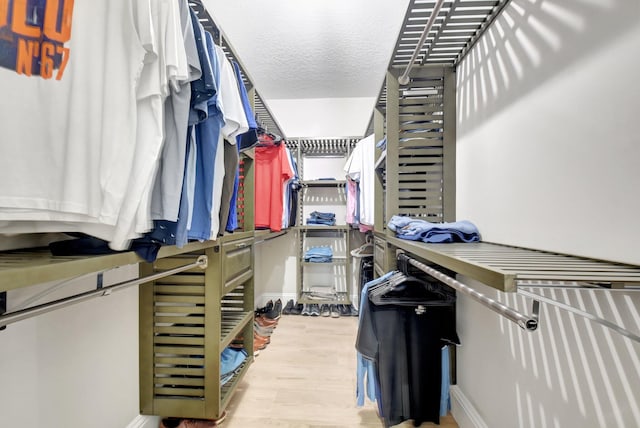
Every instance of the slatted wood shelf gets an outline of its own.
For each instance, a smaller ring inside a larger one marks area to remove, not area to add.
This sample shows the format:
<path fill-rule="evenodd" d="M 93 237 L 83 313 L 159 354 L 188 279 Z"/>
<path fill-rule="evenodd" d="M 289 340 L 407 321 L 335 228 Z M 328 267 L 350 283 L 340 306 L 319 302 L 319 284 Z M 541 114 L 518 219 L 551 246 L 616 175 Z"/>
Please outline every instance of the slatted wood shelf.
<path fill-rule="evenodd" d="M 640 266 L 557 253 L 484 242 L 468 243 L 428 244 L 391 237 L 387 237 L 387 242 L 420 258 L 482 282 L 501 291 L 513 292 L 517 290 L 518 281 L 536 281 L 589 283 L 606 287 L 617 288 L 631 285 L 640 286 Z"/>
<path fill-rule="evenodd" d="M 321 299 L 310 297 L 311 293 L 307 291 L 302 291 L 301 295 L 298 300 L 298 303 L 307 304 L 320 304 L 318 305 L 327 304 L 352 304 L 348 293 L 344 292 L 336 292 L 335 298 L 327 299 Z"/>
<path fill-rule="evenodd" d="M 0 291 L 7 291 L 50 281 L 62 280 L 93 273 L 101 272 L 120 266 L 139 263 L 145 261 L 132 251 L 105 255 L 53 256 L 48 248 L 22 250 L 0 252 Z M 202 250 L 216 245 L 220 241 L 191 242 L 182 248 L 171 246 L 161 248 L 157 258 L 160 259 Z"/>

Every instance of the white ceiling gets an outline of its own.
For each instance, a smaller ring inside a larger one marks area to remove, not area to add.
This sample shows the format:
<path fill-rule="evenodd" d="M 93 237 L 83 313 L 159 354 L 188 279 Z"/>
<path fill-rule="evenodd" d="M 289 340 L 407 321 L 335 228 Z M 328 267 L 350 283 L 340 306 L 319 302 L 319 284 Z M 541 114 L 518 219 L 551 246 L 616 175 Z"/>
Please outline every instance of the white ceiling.
<path fill-rule="evenodd" d="M 366 128 L 400 30 L 409 0 L 203 0 L 204 5 L 231 45 L 261 96 L 287 137 L 348 136 L 362 135 Z M 308 119 L 315 122 L 313 127 L 305 128 L 298 113 L 306 111 L 314 115 Z M 333 99 L 341 106 L 333 111 L 330 107 Z M 345 118 L 345 111 L 352 113 Z M 318 122 L 325 124 L 319 128 Z"/>

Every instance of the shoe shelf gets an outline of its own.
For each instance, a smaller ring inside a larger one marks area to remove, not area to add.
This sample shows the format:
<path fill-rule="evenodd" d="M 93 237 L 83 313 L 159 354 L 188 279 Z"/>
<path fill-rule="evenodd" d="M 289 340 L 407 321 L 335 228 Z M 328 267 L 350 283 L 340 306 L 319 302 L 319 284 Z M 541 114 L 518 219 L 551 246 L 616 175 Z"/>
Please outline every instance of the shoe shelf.
<path fill-rule="evenodd" d="M 337 292 L 335 297 L 328 298 L 324 299 L 320 299 L 316 297 L 312 297 L 312 293 L 303 291 L 300 296 L 297 303 L 308 304 L 347 304 L 347 305 L 352 303 L 348 292 Z"/>
<path fill-rule="evenodd" d="M 195 269 L 175 274 L 140 286 L 140 405 L 142 414 L 200 419 L 219 419 L 237 384 L 253 361 L 253 312 L 254 306 L 253 241 L 240 234 L 223 236 L 212 246 L 201 251 L 209 258 L 206 269 Z M 221 386 L 221 353 L 238 335 L 243 337 L 244 348 L 249 356 L 242 367 L 227 384 Z M 170 269 L 173 265 L 184 264 L 183 256 L 179 255 L 149 264 L 140 264 L 144 275 Z"/>
<path fill-rule="evenodd" d="M 334 256 L 331 261 L 325 262 L 321 262 L 301 261 L 301 265 L 302 264 L 309 266 L 318 266 L 320 267 L 324 265 L 339 264 L 341 265 L 346 263 L 347 261 L 347 257 L 345 256 Z"/>
<path fill-rule="evenodd" d="M 236 371 L 231 380 L 221 386 L 221 406 L 223 409 L 227 407 L 229 401 L 233 395 L 239 384 L 247 372 L 251 364 L 246 360 L 242 364 Z M 246 357 L 249 359 L 253 357 Z"/>
<path fill-rule="evenodd" d="M 246 326 L 253 320 L 253 311 L 232 312 L 223 310 L 221 314 L 221 348 L 223 349 L 230 345 L 234 338 L 241 334 Z"/>
<path fill-rule="evenodd" d="M 324 225 L 302 225 L 295 227 L 299 230 L 308 231 L 344 231 L 349 230 L 350 226 L 346 225 L 336 225 L 332 226 Z"/>

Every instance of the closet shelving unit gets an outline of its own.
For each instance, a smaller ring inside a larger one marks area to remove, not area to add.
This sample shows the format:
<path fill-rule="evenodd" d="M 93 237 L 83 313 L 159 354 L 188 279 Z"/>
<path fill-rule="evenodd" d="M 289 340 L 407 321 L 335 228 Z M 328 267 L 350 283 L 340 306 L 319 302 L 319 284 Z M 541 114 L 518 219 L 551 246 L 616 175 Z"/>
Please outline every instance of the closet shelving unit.
<path fill-rule="evenodd" d="M 346 180 L 341 180 L 336 177 L 329 179 L 307 178 L 304 163 L 312 158 L 323 158 L 328 162 L 333 161 L 338 162 L 341 170 L 358 138 L 328 138 L 324 139 L 300 139 L 289 142 L 290 147 L 296 154 L 301 187 L 298 196 L 298 205 L 297 224 L 299 269 L 297 281 L 298 303 L 337 304 L 351 304 L 351 260 L 349 255 L 351 227 L 345 223 L 345 219 L 339 212 L 336 216 L 336 226 L 306 224 L 306 219 L 311 211 L 324 211 L 326 206 L 340 206 L 346 208 Z M 318 245 L 331 246 L 333 254 L 332 261 L 327 263 L 304 262 L 304 255 L 309 248 Z M 320 299 L 311 297 L 315 289 L 327 290 L 333 297 Z"/>
<path fill-rule="evenodd" d="M 387 146 L 385 153 L 378 151 L 376 194 L 377 203 L 375 216 L 374 259 L 375 271 L 379 275 L 395 267 L 395 247 L 390 245 L 391 234 L 386 230 L 386 224 L 391 215 L 407 215 L 432 222 L 455 221 L 455 149 L 456 129 L 455 68 L 509 2 L 509 0 L 411 0 L 406 13 L 389 65 L 386 79 L 382 86 L 366 133 L 375 133 L 377 142 L 386 136 Z M 412 66 L 408 84 L 401 85 L 398 79 L 411 62 Z M 426 29 L 434 10 L 438 10 L 430 28 Z"/>
<path fill-rule="evenodd" d="M 141 287 L 140 326 L 140 393 L 141 413 L 190 418 L 216 419 L 221 416 L 231 397 L 253 360 L 254 270 L 254 243 L 272 236 L 254 229 L 254 160 L 253 149 L 241 154 L 238 208 L 240 230 L 223 236 L 206 249 L 209 264 L 204 271 L 186 271 L 154 282 L 153 286 Z M 211 32 L 230 60 L 238 63 L 259 126 L 268 131 L 283 135 L 277 123 L 253 85 L 246 70 L 200 0 L 191 0 L 190 5 L 207 31 Z M 237 336 L 242 336 L 248 357 L 229 382 L 221 385 L 220 359 L 221 353 Z M 169 269 L 181 260 L 173 258 L 143 268 L 149 273 Z"/>
<path fill-rule="evenodd" d="M 535 313 L 539 301 L 550 303 L 605 325 L 637 341 L 639 337 L 596 316 L 547 299 L 528 290 L 541 287 L 605 289 L 640 289 L 640 266 L 495 243 L 483 242 L 464 244 L 429 244 L 399 239 L 385 227 L 391 215 L 405 215 L 437 223 L 455 221 L 455 162 L 456 124 L 455 71 L 458 64 L 501 13 L 511 0 L 411 0 L 390 62 L 386 79 L 381 89 L 366 134 L 375 133 L 377 142 L 386 136 L 387 148 L 385 153 L 378 152 L 376 195 L 377 205 L 374 244 L 375 271 L 379 275 L 396 267 L 397 254 L 401 251 L 414 259 L 416 265 L 432 266 L 477 280 L 504 292 L 515 292 L 533 299 Z M 430 28 L 428 23 L 437 6 L 441 6 Z M 401 75 L 408 73 L 409 81 L 401 83 Z M 496 302 L 485 302 L 487 306 L 495 310 Z M 425 43 L 420 46 L 421 32 Z M 500 308 L 508 313 L 511 308 Z"/>

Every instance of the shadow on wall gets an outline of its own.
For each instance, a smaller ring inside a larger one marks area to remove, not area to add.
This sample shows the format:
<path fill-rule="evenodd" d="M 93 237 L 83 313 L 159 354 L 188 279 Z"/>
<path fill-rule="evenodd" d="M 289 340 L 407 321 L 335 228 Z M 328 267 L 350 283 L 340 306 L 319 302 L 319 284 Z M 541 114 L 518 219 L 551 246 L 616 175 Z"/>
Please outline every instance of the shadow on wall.
<path fill-rule="evenodd" d="M 466 125 L 458 131 L 460 136 L 486 121 L 527 93 L 535 89 L 558 72 L 606 45 L 612 40 L 623 35 L 625 31 L 638 21 L 640 2 L 633 0 L 512 0 L 510 4 L 497 19 L 457 69 L 457 88 L 458 122 Z"/>
<path fill-rule="evenodd" d="M 501 334 L 508 338 L 514 370 L 514 394 L 517 407 L 518 427 L 623 427 L 640 426 L 640 344 L 614 331 L 582 317 L 542 302 L 539 330 L 531 334 L 522 331 L 513 323 L 504 318 L 500 319 Z M 632 291 L 584 290 L 553 288 L 535 288 L 534 292 L 618 324 L 636 335 L 640 335 L 640 293 Z M 498 293 L 498 300 L 526 313 L 531 312 L 531 300 L 512 294 Z"/>

